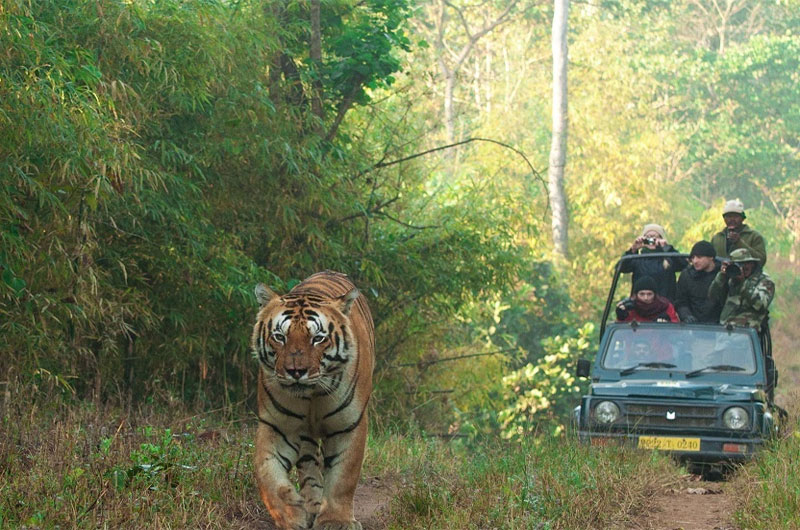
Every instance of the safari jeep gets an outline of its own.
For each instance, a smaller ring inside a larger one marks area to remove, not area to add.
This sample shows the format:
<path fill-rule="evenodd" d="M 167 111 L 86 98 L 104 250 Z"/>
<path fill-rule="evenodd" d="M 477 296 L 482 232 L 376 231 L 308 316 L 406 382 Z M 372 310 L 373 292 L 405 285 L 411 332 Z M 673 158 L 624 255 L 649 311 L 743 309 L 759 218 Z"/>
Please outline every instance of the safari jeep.
<path fill-rule="evenodd" d="M 648 449 L 668 451 L 683 460 L 702 465 L 734 462 L 749 459 L 778 429 L 778 410 L 768 397 L 768 359 L 761 342 L 769 346 L 754 329 L 711 324 L 659 323 L 606 323 L 619 277 L 619 263 L 603 316 L 600 345 L 593 365 L 587 360 L 578 361 L 577 376 L 591 378 L 590 389 L 575 410 L 575 422 L 579 438 L 594 445 L 617 443 Z"/>

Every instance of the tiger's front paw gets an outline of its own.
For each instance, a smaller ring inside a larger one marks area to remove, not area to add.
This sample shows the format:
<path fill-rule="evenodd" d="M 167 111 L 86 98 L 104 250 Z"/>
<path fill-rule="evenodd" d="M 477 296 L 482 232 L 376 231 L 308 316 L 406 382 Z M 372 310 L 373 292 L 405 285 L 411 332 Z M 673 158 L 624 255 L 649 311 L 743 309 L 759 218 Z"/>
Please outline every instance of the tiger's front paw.
<path fill-rule="evenodd" d="M 317 514 L 309 513 L 304 509 L 302 500 L 291 487 L 279 488 L 278 495 L 282 502 L 279 509 L 274 509 L 270 507 L 270 513 L 277 526 L 282 530 L 307 530 L 311 529 Z"/>
<path fill-rule="evenodd" d="M 303 510 L 292 510 L 291 512 L 279 515 L 273 515 L 273 519 L 280 530 L 311 530 L 316 515 L 307 513 Z"/>
<path fill-rule="evenodd" d="M 360 522 L 356 521 L 323 521 L 325 522 L 318 523 L 313 526 L 313 530 L 362 530 L 362 526 Z"/>

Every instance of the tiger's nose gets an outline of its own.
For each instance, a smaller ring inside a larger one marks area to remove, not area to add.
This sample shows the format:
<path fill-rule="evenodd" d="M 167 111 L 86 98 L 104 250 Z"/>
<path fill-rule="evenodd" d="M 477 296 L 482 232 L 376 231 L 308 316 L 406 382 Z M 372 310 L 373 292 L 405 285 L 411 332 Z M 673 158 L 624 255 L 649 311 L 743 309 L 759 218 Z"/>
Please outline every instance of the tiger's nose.
<path fill-rule="evenodd" d="M 289 375 L 291 377 L 297 380 L 298 380 L 304 375 L 307 373 L 307 369 L 299 368 L 287 368 L 286 371 Z"/>

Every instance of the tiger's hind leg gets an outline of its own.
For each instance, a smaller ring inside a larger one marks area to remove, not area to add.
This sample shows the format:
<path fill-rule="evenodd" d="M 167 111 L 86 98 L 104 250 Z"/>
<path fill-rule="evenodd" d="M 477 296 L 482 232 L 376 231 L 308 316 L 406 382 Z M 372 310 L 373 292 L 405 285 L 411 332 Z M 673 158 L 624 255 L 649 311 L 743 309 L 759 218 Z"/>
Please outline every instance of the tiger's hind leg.
<path fill-rule="evenodd" d="M 309 437 L 301 436 L 300 455 L 296 464 L 298 475 L 300 489 L 300 493 L 304 500 L 304 505 L 306 512 L 308 512 L 312 519 L 319 513 L 322 501 L 323 486 L 320 460 L 321 452 L 318 442 Z"/>

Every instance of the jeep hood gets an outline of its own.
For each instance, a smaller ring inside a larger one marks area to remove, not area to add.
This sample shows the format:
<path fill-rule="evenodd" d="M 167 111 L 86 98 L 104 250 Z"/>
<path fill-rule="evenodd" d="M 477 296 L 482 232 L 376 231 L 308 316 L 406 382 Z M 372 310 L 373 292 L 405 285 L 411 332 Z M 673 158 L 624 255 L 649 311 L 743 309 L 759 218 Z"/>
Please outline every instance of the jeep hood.
<path fill-rule="evenodd" d="M 735 385 L 728 383 L 700 382 L 677 380 L 652 379 L 654 380 L 637 379 L 612 382 L 595 382 L 592 386 L 592 394 L 596 396 L 623 397 L 642 397 L 665 398 L 717 400 L 732 401 L 760 401 L 759 394 L 763 394 L 763 390 L 752 385 Z"/>

